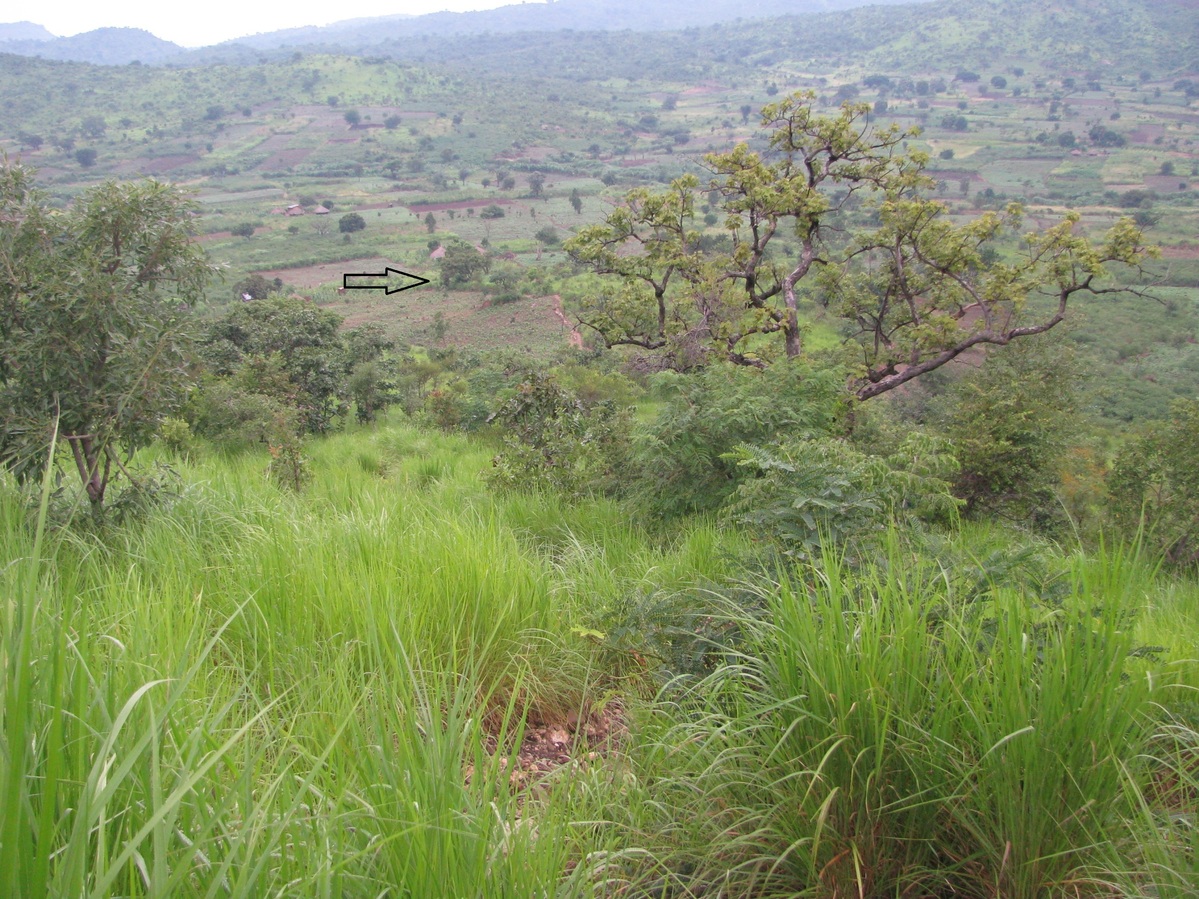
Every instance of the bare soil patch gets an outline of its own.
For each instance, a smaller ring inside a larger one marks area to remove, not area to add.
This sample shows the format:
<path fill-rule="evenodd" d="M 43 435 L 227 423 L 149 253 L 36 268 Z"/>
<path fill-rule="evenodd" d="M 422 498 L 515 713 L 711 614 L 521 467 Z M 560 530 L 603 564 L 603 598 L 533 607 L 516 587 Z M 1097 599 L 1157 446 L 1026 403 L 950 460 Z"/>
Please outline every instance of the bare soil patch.
<path fill-rule="evenodd" d="M 452 209 L 483 208 L 489 205 L 506 206 L 513 205 L 514 201 L 507 198 L 490 198 L 488 199 L 481 199 L 425 204 L 410 204 L 405 207 L 414 214 L 421 213 L 442 211 Z"/>
<path fill-rule="evenodd" d="M 1199 259 L 1199 245 L 1185 244 L 1187 245 L 1165 246 L 1162 247 L 1162 257 L 1168 259 L 1179 259 L 1190 260 Z"/>
<path fill-rule="evenodd" d="M 142 157 L 131 160 L 116 167 L 115 170 L 122 174 L 148 174 L 153 175 L 166 173 L 198 161 L 200 157 L 195 154 L 179 154 L 156 157 Z"/>
<path fill-rule="evenodd" d="M 265 270 L 256 273 L 268 279 L 279 278 L 292 287 L 309 289 L 332 283 L 339 285 L 343 282 L 343 274 L 356 272 L 383 271 L 384 267 L 394 263 L 384 257 L 372 257 L 346 261 L 320 264 L 299 268 Z"/>
<path fill-rule="evenodd" d="M 263 162 L 260 168 L 270 170 L 290 167 L 302 163 L 313 152 L 315 148 L 290 148 L 277 151 Z"/>
<path fill-rule="evenodd" d="M 1129 136 L 1132 141 L 1138 143 L 1152 143 L 1156 138 L 1165 136 L 1166 130 L 1163 125 L 1157 125 L 1147 124 L 1140 126 L 1129 133 Z"/>
<path fill-rule="evenodd" d="M 627 727 L 623 710 L 617 703 L 611 703 L 601 710 L 591 712 L 582 718 L 573 714 L 560 721 L 546 722 L 533 718 L 529 722 L 511 768 L 506 758 L 501 760 L 501 769 L 507 772 L 510 788 L 521 789 L 533 787 L 550 775 L 602 762 L 617 753 L 627 738 Z M 493 754 L 499 750 L 496 739 L 492 737 L 487 740 L 486 750 Z M 465 775 L 468 784 L 474 775 L 473 766 L 467 766 Z"/>

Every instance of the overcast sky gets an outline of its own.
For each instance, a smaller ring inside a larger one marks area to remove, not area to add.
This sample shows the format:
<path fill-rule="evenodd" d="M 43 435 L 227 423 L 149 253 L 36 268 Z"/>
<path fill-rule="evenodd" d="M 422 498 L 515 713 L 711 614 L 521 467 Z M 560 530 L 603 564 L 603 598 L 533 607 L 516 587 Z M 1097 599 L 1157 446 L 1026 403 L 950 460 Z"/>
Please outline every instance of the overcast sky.
<path fill-rule="evenodd" d="M 463 11 L 492 8 L 515 3 L 521 0 L 323 0 L 181 0 L 5 0 L 0 22 L 30 21 L 42 25 L 57 36 L 67 36 L 107 26 L 144 28 L 161 38 L 188 47 L 203 46 L 250 34 L 306 25 L 323 25 L 352 18 L 404 14 L 420 14 L 444 10 Z"/>

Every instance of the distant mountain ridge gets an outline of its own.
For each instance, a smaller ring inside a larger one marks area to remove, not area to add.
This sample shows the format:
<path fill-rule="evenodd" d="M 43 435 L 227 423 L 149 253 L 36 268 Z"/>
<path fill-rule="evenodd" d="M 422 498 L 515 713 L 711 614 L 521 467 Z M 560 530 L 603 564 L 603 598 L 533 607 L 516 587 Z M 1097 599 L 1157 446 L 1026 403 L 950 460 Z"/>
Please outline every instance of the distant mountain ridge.
<path fill-rule="evenodd" d="M 760 0 L 749 10 L 741 0 L 659 0 L 650 4 L 640 0 L 560 0 L 550 3 L 517 3 L 488 10 L 460 13 L 445 12 L 351 19 L 324 26 L 299 27 L 241 37 L 192 52 L 137 28 L 103 28 L 70 37 L 56 37 L 40 25 L 27 22 L 0 25 L 0 52 L 62 60 L 124 65 L 131 62 L 188 64 L 193 56 L 202 60 L 221 48 L 263 50 L 308 46 L 339 47 L 351 52 L 389 41 L 402 41 L 408 37 L 556 31 L 658 31 L 707 26 L 735 20 L 844 11 L 867 5 L 902 5 L 925 0 Z"/>
<path fill-rule="evenodd" d="M 807 15 L 843 11 L 868 5 L 904 5 L 925 0 L 760 0 L 749 9 L 742 0 L 659 0 L 650 4 L 641 0 L 560 0 L 550 3 L 518 3 L 487 10 L 461 13 L 441 12 L 417 16 L 393 16 L 333 23 L 327 26 L 283 30 L 235 39 L 218 46 L 236 44 L 258 49 L 274 49 L 287 46 L 344 44 L 359 47 L 412 36 L 555 31 L 658 31 L 707 26 L 739 19 L 757 19 L 793 15 Z"/>
<path fill-rule="evenodd" d="M 84 62 L 106 65 L 122 65 L 137 61 L 148 64 L 153 64 L 177 59 L 187 51 L 179 45 L 160 39 L 144 29 L 130 28 L 102 28 L 68 37 L 56 37 L 41 28 L 50 38 L 2 39 L 9 29 L 17 26 L 0 24 L 0 52 L 58 60 Z M 31 23 L 17 23 L 25 26 Z"/>

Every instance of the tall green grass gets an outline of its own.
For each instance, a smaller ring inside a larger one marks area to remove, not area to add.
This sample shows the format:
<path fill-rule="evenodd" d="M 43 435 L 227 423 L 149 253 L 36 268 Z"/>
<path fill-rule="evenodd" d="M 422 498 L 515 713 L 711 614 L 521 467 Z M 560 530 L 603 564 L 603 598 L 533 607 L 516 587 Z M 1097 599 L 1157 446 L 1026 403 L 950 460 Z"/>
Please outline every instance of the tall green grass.
<path fill-rule="evenodd" d="M 1181 706 L 1185 692 L 1166 665 L 1144 658 L 1132 631 L 1152 570 L 1131 554 L 1114 552 L 1069 561 L 1070 593 L 1057 605 L 999 586 L 983 596 L 956 596 L 952 577 L 932 561 L 904 558 L 897 542 L 875 566 L 851 572 L 835 558 L 779 582 L 755 585 L 771 611 L 747 654 L 681 694 L 667 723 L 649 721 L 639 775 L 642 803 L 674 806 L 669 821 L 659 820 L 646 837 L 645 821 L 622 821 L 654 864 L 630 864 L 631 881 L 670 882 L 679 890 L 735 896 L 971 896 L 1136 895 L 1153 882 L 1183 883 L 1193 869 L 1193 796 L 1184 813 L 1185 827 L 1162 815 L 1161 796 L 1148 789 L 1173 770 L 1173 783 L 1194 782 L 1195 747 L 1171 727 L 1168 759 L 1153 748 L 1163 741 L 1164 710 Z"/>
<path fill-rule="evenodd" d="M 339 435 L 307 448 L 313 479 L 304 493 L 281 491 L 268 479 L 266 456 L 207 457 L 182 465 L 183 493 L 147 518 L 103 533 L 32 525 L 17 489 L 0 483 L 0 580 L 5 610 L 0 645 L 0 880 L 12 896 L 740 896 L 892 896 L 1193 895 L 1196 869 L 1196 669 L 1185 629 L 1194 618 L 1194 587 L 1164 581 L 1131 553 L 1055 557 L 1062 571 L 1051 591 L 985 561 L 963 575 L 894 542 L 872 565 L 850 570 L 834 557 L 776 578 L 749 577 L 747 542 L 707 520 L 648 536 L 607 500 L 567 505 L 545 496 L 489 494 L 478 479 L 489 452 L 464 440 L 393 424 Z M 633 724 L 617 751 L 563 769 L 537 784 L 513 777 L 516 750 L 530 723 L 575 720 L 615 699 Z M 639 698 L 656 673 L 679 674 L 653 701 Z M 949 541 L 943 558 L 968 558 L 971 547 Z"/>
<path fill-rule="evenodd" d="M 529 714 L 544 722 L 585 718 L 602 684 L 594 644 L 575 631 L 592 620 L 597 602 L 661 567 L 675 583 L 699 577 L 694 549 L 652 545 L 622 525 L 608 505 L 595 515 L 543 506 L 532 529 L 520 499 L 496 500 L 478 482 L 487 452 L 464 441 L 398 427 L 342 435 L 310 448 L 313 483 L 299 496 L 277 489 L 266 475 L 266 456 L 210 457 L 182 466 L 183 493 L 147 519 L 97 534 L 85 528 L 31 526 L 20 494 L 0 484 L 0 578 L 5 602 L 0 695 L 4 716 L 0 745 L 0 880 L 13 896 L 476 896 L 587 895 L 592 889 L 584 859 L 596 839 L 573 824 L 576 800 L 564 790 L 551 802 L 512 785 L 513 756 Z M 597 548 L 619 531 L 614 574 L 596 558 Z"/>

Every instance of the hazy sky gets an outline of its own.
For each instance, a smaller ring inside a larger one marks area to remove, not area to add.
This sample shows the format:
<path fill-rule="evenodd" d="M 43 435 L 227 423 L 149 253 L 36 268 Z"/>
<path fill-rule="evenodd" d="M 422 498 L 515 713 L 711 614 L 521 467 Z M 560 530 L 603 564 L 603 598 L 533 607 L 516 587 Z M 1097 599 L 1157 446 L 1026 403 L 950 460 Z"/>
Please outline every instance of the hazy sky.
<path fill-rule="evenodd" d="M 136 27 L 146 29 L 161 38 L 189 47 L 202 46 L 245 35 L 305 25 L 324 25 L 336 21 L 360 17 L 485 9 L 515 3 L 521 0 L 330 0 L 315 2 L 310 0 L 145 0 L 7 0 L 0 18 L 4 22 L 30 21 L 42 25 L 57 36 L 67 36 L 105 26 Z"/>

